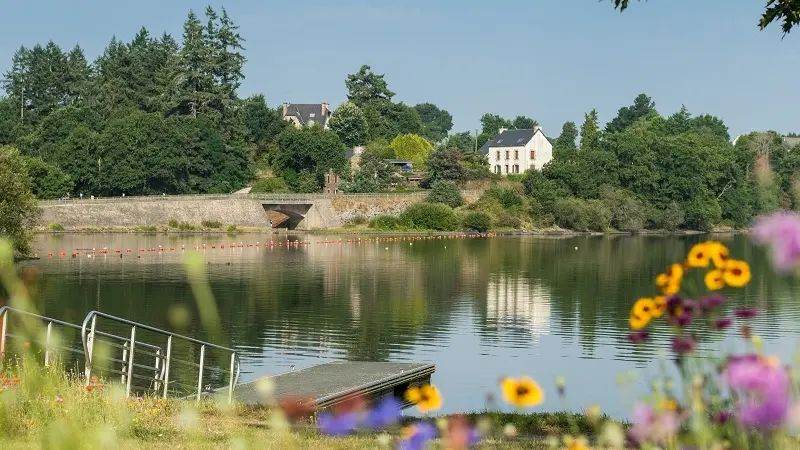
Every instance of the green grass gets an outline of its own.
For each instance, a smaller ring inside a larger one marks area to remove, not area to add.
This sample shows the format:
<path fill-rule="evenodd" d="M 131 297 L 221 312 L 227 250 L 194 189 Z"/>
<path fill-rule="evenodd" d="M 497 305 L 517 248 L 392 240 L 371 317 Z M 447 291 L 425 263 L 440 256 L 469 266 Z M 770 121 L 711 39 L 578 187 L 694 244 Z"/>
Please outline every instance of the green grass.
<path fill-rule="evenodd" d="M 63 225 L 58 223 L 51 223 L 48 227 L 49 231 L 56 232 L 64 231 L 64 229 L 65 229 Z"/>

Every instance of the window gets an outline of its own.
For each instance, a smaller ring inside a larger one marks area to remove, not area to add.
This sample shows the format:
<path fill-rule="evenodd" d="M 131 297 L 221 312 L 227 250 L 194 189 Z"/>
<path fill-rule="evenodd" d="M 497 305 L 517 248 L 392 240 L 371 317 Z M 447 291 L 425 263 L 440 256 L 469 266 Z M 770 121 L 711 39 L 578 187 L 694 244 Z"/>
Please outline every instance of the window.
<path fill-rule="evenodd" d="M 535 152 L 536 151 L 532 150 L 530 152 L 530 159 L 533 160 L 535 159 Z"/>
<path fill-rule="evenodd" d="M 499 174 L 500 172 L 501 174 L 501 167 L 500 165 L 496 165 L 495 168 L 495 173 Z"/>
<path fill-rule="evenodd" d="M 498 160 L 499 162 L 500 158 L 500 151 L 498 151 L 500 150 L 496 151 L 496 160 Z"/>
<path fill-rule="evenodd" d="M 503 139 L 499 139 L 498 141 L 497 139 L 497 144 L 499 144 L 503 142 Z"/>
<path fill-rule="evenodd" d="M 505 152 L 505 158 L 507 161 L 510 157 L 509 158 L 510 152 L 511 151 L 507 150 Z"/>
<path fill-rule="evenodd" d="M 514 152 L 514 159 L 517 160 L 519 159 L 519 152 L 520 151 L 516 150 Z"/>
<path fill-rule="evenodd" d="M 519 165 L 515 164 L 513 167 L 513 173 L 517 174 L 518 172 L 519 174 Z"/>
<path fill-rule="evenodd" d="M 505 165 L 505 173 L 509 173 L 509 165 Z"/>

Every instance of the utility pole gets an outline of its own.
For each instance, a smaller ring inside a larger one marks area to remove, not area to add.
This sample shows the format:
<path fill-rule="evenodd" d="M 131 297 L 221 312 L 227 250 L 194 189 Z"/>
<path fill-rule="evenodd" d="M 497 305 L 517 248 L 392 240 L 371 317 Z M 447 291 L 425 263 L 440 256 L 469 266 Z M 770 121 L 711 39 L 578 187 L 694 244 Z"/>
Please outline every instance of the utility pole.
<path fill-rule="evenodd" d="M 21 92 L 21 102 L 20 117 L 21 123 L 24 122 L 24 97 L 25 89 L 24 84 L 23 84 Z"/>
<path fill-rule="evenodd" d="M 475 129 L 475 146 L 475 151 L 477 154 L 478 149 L 477 145 L 478 131 L 479 130 Z"/>

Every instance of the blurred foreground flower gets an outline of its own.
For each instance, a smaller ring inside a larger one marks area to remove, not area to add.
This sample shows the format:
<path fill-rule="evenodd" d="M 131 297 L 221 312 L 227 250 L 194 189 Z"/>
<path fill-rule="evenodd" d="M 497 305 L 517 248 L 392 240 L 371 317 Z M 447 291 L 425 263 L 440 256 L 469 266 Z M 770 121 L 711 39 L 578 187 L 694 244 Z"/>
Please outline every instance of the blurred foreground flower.
<path fill-rule="evenodd" d="M 481 438 L 480 432 L 475 428 L 470 426 L 464 418 L 459 416 L 452 419 L 449 423 L 447 430 L 446 448 L 452 450 L 464 450 L 476 446 L 479 442 Z"/>
<path fill-rule="evenodd" d="M 504 378 L 501 383 L 503 394 L 505 401 L 519 408 L 536 406 L 542 403 L 544 399 L 543 391 L 536 381 L 528 377 L 523 377 L 518 379 L 512 378 Z"/>
<path fill-rule="evenodd" d="M 403 429 L 403 436 L 399 446 L 399 450 L 423 450 L 429 442 L 437 437 L 437 431 L 435 425 L 425 422 L 418 422 L 408 426 Z"/>
<path fill-rule="evenodd" d="M 657 415 L 652 408 L 644 404 L 640 404 L 635 407 L 633 416 L 634 422 L 630 432 L 632 437 L 636 444 L 652 443 L 656 444 L 663 443 L 672 438 L 677 432 L 680 426 L 680 419 L 676 411 L 667 409 Z"/>
<path fill-rule="evenodd" d="M 759 218 L 755 223 L 753 230 L 753 239 L 758 243 L 770 246 L 773 264 L 778 272 L 789 272 L 796 268 L 800 259 L 800 215 L 788 212 L 780 212 Z"/>
<path fill-rule="evenodd" d="M 333 413 L 323 412 L 318 415 L 317 420 L 318 427 L 322 433 L 334 436 L 343 436 L 355 432 L 358 424 L 358 415 L 354 412 L 347 412 L 335 415 Z"/>
<path fill-rule="evenodd" d="M 412 387 L 407 390 L 404 397 L 410 402 L 416 404 L 417 408 L 424 414 L 440 409 L 442 405 L 442 397 L 440 391 L 434 385 L 425 385 L 421 387 Z"/>
<path fill-rule="evenodd" d="M 772 428 L 782 425 L 786 419 L 790 408 L 790 385 L 788 371 L 774 359 L 761 357 L 754 354 L 730 358 L 724 373 L 725 379 L 729 387 L 738 394 L 738 403 L 735 418 L 746 428 Z"/>
<path fill-rule="evenodd" d="M 396 423 L 401 413 L 402 408 L 400 403 L 394 396 L 388 396 L 383 399 L 368 412 L 366 419 L 367 426 L 374 429 L 380 429 Z"/>

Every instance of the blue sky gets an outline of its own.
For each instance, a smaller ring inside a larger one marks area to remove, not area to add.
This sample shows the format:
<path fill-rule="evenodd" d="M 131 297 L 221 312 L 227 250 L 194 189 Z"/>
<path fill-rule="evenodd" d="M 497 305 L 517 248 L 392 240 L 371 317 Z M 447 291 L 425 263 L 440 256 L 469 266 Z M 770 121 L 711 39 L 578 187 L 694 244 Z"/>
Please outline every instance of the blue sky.
<path fill-rule="evenodd" d="M 582 122 L 584 113 L 596 107 L 603 124 L 642 92 L 652 96 L 661 114 L 670 114 L 685 104 L 693 114 L 708 113 L 723 117 L 733 136 L 753 130 L 774 129 L 780 132 L 800 132 L 800 93 L 796 81 L 800 75 L 800 30 L 782 39 L 777 24 L 762 32 L 756 26 L 764 0 L 666 0 L 635 3 L 621 15 L 607 1 L 583 0 L 432 1 L 412 0 L 385 2 L 361 0 L 320 1 L 231 0 L 211 3 L 214 7 L 224 5 L 247 41 L 245 76 L 241 94 L 264 93 L 269 104 L 326 102 L 337 105 L 346 98 L 345 77 L 366 63 L 385 75 L 391 89 L 397 93 L 395 100 L 412 104 L 429 101 L 452 112 L 455 131 L 474 130 L 485 111 L 511 117 L 520 114 L 538 119 L 547 135 L 557 136 L 564 121 Z M 36 0 L 4 4 L 0 33 L 0 72 L 8 70 L 14 49 L 52 40 L 67 49 L 79 42 L 91 60 L 100 53 L 113 35 L 128 42 L 142 25 L 155 34 L 167 31 L 178 37 L 189 8 L 202 13 L 207 3 L 184 0 L 140 0 L 133 2 L 86 0 Z"/>

